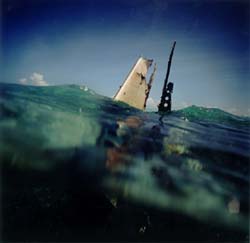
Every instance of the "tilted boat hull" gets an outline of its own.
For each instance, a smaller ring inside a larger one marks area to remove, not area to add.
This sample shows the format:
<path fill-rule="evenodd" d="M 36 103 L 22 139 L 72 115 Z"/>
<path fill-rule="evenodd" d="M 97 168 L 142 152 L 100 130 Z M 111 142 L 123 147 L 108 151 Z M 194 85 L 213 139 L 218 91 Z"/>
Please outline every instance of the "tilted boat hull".
<path fill-rule="evenodd" d="M 136 108 L 144 110 L 143 109 L 145 108 L 145 104 L 147 97 L 149 87 L 146 81 L 146 75 L 149 68 L 152 64 L 153 60 L 149 60 L 142 57 L 140 57 L 135 64 L 122 85 L 114 97 L 114 100 L 121 101 L 126 103 Z"/>

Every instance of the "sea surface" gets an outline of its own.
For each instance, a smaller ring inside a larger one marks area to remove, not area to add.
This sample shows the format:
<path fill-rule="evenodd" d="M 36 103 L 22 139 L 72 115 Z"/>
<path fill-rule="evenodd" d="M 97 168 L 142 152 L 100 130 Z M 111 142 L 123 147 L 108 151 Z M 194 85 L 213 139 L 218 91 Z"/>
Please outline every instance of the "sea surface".
<path fill-rule="evenodd" d="M 3 241 L 35 242 L 118 241 L 142 241 L 237 242 L 249 242 L 250 130 L 250 118 L 236 116 L 218 109 L 211 109 L 193 106 L 166 114 L 159 114 L 155 112 L 143 112 L 111 99 L 97 94 L 85 86 L 73 85 L 38 87 L 0 83 L 0 119 L 1 191 L 1 237 Z"/>

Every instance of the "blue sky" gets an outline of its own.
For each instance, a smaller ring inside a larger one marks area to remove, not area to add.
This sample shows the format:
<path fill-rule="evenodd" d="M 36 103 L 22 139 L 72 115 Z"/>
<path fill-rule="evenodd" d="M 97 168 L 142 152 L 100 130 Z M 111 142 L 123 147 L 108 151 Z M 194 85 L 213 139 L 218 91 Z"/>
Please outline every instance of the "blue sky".
<path fill-rule="evenodd" d="M 250 114 L 249 79 L 249 59 L 250 53 L 249 40 L 250 28 L 249 24 L 250 16 L 250 6 L 249 1 L 224 1 L 154 0 L 114 1 L 88 0 L 21 0 L 4 0 L 2 11 L 2 54 L 3 58 L 2 69 L 3 73 L 2 82 L 30 83 L 43 85 L 47 83 L 51 85 L 75 83 L 86 85 L 102 95 L 112 97 L 121 84 L 137 58 L 141 55 L 155 60 L 158 67 L 151 93 L 151 97 L 157 104 L 160 98 L 170 50 L 173 40 L 177 41 L 170 77 L 171 81 L 175 82 L 173 101 L 174 108 L 179 108 L 188 105 L 198 105 L 212 107 L 218 107 L 237 114 Z"/>

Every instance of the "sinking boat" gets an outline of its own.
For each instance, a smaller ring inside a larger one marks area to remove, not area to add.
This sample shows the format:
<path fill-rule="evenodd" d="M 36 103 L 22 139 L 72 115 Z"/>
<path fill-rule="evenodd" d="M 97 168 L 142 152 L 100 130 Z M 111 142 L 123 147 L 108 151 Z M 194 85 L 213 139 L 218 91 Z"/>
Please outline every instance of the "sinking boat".
<path fill-rule="evenodd" d="M 145 110 L 148 97 L 151 89 L 155 74 L 156 70 L 156 63 L 155 63 L 153 71 L 149 79 L 149 82 L 146 81 L 146 76 L 149 69 L 153 62 L 153 60 L 140 57 L 136 62 L 129 73 L 125 80 L 115 95 L 113 100 L 121 101 L 129 105 L 138 109 Z M 171 95 L 173 91 L 173 83 L 168 81 L 168 77 L 169 77 L 172 59 L 176 42 L 174 42 L 169 59 L 166 77 L 164 83 L 162 91 L 161 101 L 158 107 L 158 112 L 167 112 L 171 111 L 171 101 L 172 103 Z"/>
<path fill-rule="evenodd" d="M 156 65 L 155 65 L 153 73 L 152 73 L 149 81 L 147 84 L 146 77 L 147 73 L 149 69 L 153 62 L 153 60 L 148 59 L 141 57 L 140 57 L 134 65 L 126 78 L 124 82 L 120 87 L 120 88 L 114 97 L 114 100 L 121 101 L 126 103 L 136 108 L 143 110 L 146 108 L 146 104 L 147 100 L 152 84 L 154 77 L 154 76 L 156 69 Z"/>

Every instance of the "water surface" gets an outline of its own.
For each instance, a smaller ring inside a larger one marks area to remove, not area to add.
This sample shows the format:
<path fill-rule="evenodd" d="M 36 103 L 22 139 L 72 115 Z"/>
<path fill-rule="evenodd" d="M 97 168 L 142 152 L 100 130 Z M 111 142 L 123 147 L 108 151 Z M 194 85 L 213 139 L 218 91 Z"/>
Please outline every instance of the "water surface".
<path fill-rule="evenodd" d="M 1 100 L 1 116 L 0 127 L 1 131 L 2 215 L 2 238 L 6 241 L 125 241 L 220 241 L 249 242 L 249 166 L 250 146 L 249 131 L 250 119 L 246 117 L 238 117 L 218 109 L 209 109 L 193 106 L 163 116 L 152 112 L 142 112 L 126 105 L 101 96 L 84 86 L 71 85 L 43 87 L 22 86 L 13 84 L 0 84 Z"/>

